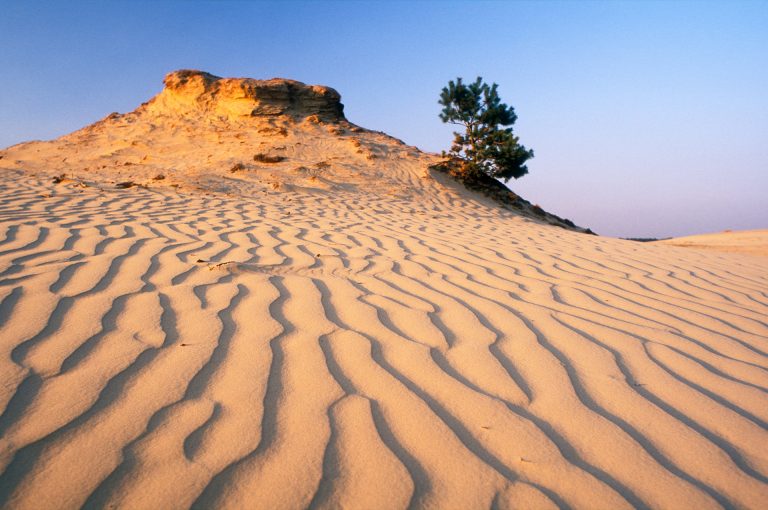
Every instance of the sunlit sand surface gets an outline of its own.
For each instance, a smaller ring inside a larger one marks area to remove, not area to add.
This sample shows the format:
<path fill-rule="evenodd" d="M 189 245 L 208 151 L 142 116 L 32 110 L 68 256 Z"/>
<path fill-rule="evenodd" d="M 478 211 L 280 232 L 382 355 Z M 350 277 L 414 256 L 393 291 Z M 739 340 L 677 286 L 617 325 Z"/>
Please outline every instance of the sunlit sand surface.
<path fill-rule="evenodd" d="M 667 245 L 719 251 L 731 253 L 739 253 L 762 256 L 768 256 L 768 230 L 753 230 L 749 231 L 727 231 L 716 233 L 690 236 L 668 239 L 656 242 Z"/>
<path fill-rule="evenodd" d="M 172 135 L 174 120 L 155 121 L 158 139 L 188 144 L 177 150 L 167 144 L 146 153 L 164 161 L 156 167 L 141 166 L 136 144 L 116 153 L 110 144 L 131 140 L 131 122 L 119 137 L 107 129 L 91 132 L 92 144 L 72 138 L 3 151 L 0 201 L 0 508 L 74 508 L 633 508 L 763 508 L 768 500 L 768 258 L 602 238 L 554 227 L 503 208 L 426 169 L 435 159 L 382 134 L 362 132 L 331 133 L 324 123 L 286 123 L 288 134 L 246 132 L 241 140 L 222 130 L 223 151 L 214 153 L 211 132 Z M 275 153 L 282 145 L 283 162 L 258 165 L 251 158 L 255 152 Z M 253 167 L 231 174 L 239 160 Z M 145 185 L 119 188 L 114 184 L 129 181 Z"/>

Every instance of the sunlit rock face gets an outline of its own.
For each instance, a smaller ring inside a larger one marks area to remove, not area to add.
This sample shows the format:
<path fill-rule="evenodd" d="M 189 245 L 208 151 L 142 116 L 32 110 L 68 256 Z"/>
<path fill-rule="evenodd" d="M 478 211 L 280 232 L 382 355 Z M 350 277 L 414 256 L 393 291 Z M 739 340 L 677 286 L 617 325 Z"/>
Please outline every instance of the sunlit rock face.
<path fill-rule="evenodd" d="M 282 115 L 297 118 L 316 116 L 321 120 L 328 122 L 345 120 L 340 94 L 332 88 L 316 85 L 309 85 L 293 80 L 277 78 L 266 80 L 259 80 L 248 78 L 221 78 L 206 72 L 194 70 L 180 70 L 168 74 L 164 80 L 165 89 L 145 106 L 147 112 L 159 115 L 166 115 L 200 113 L 233 120 L 241 120 L 245 117 L 266 117 Z"/>

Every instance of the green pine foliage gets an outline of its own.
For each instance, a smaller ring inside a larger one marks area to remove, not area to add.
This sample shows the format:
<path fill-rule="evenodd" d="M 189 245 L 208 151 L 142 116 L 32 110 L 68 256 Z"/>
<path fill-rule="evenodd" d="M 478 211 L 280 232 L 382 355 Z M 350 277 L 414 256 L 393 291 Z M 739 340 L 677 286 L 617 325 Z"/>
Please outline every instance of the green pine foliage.
<path fill-rule="evenodd" d="M 534 156 L 532 151 L 519 144 L 519 139 L 513 133 L 512 126 L 517 119 L 514 108 L 501 102 L 497 90 L 497 84 L 487 85 L 480 76 L 473 82 L 465 85 L 460 77 L 442 89 L 439 102 L 443 107 L 440 117 L 443 122 L 464 126 L 464 133 L 455 132 L 452 147 L 445 155 L 457 159 L 461 162 L 461 174 L 465 179 L 477 180 L 482 174 L 495 178 L 502 178 L 507 182 L 511 177 L 516 179 L 528 173 L 526 161 Z"/>

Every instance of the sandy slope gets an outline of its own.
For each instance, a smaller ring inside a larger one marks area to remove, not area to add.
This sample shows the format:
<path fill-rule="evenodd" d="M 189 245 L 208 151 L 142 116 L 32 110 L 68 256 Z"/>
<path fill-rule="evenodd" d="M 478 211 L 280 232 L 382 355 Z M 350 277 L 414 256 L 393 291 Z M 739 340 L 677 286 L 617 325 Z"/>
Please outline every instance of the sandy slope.
<path fill-rule="evenodd" d="M 658 241 L 654 243 L 667 245 L 710 250 L 732 253 L 742 253 L 751 255 L 768 256 L 768 230 L 752 230 L 750 231 L 727 231 L 716 233 L 689 236 Z"/>
<path fill-rule="evenodd" d="M 327 126 L 309 123 L 283 137 L 289 159 L 268 170 L 258 166 L 234 185 L 226 164 L 179 171 L 194 158 L 161 150 L 173 182 L 116 190 L 113 181 L 150 175 L 158 169 L 121 164 L 124 153 L 107 157 L 109 131 L 97 131 L 65 152 L 104 150 L 102 173 L 70 165 L 63 183 L 50 181 L 63 167 L 47 167 L 30 154 L 58 151 L 73 138 L 4 151 L 0 192 L 0 508 L 454 508 L 762 508 L 768 500 L 768 258 L 645 244 L 580 234 L 540 223 L 490 204 L 425 169 L 432 158 L 376 133 L 355 133 L 375 158 L 360 157 L 359 148 L 343 136 L 317 137 Z M 328 159 L 337 158 L 319 174 L 290 173 L 294 167 Z M 239 153 L 229 144 L 226 158 L 237 160 L 261 143 L 253 137 Z M 156 125 L 155 132 L 173 141 L 167 125 Z M 266 171 L 284 184 L 271 187 Z"/>
<path fill-rule="evenodd" d="M 126 508 L 208 506 L 304 507 L 309 506 L 481 508 L 490 506 L 612 508 L 635 506 L 706 508 L 731 505 L 758 509 L 768 498 L 768 358 L 768 262 L 587 236 L 535 223 L 451 194 L 440 209 L 374 196 L 338 198 L 275 192 L 250 201 L 139 189 L 112 191 L 66 189 L 9 173 L 3 180 L 0 232 L 2 372 L 0 470 L 0 504 L 16 509 L 117 505 Z"/>

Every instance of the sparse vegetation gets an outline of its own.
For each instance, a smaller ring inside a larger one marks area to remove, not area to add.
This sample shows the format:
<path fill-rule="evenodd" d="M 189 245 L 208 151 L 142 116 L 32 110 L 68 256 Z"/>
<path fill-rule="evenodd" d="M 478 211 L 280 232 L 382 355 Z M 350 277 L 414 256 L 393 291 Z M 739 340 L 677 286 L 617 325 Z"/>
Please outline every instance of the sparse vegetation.
<path fill-rule="evenodd" d="M 257 153 L 253 158 L 253 160 L 258 162 L 271 164 L 278 163 L 284 161 L 287 157 L 275 155 L 270 155 L 262 153 Z"/>
<path fill-rule="evenodd" d="M 547 220 L 551 224 L 583 231 L 585 233 L 595 235 L 590 229 L 581 229 L 570 220 L 562 218 L 554 214 L 546 212 L 538 205 L 532 204 L 509 189 L 500 181 L 490 176 L 483 174 L 471 179 L 466 178 L 461 172 L 462 162 L 456 159 L 450 159 L 428 166 L 427 170 L 453 175 L 467 188 L 480 193 L 496 201 L 504 206 L 520 211 L 528 215 Z"/>
<path fill-rule="evenodd" d="M 451 149 L 443 155 L 458 161 L 458 172 L 464 180 L 477 180 L 483 175 L 502 179 L 518 178 L 528 173 L 526 161 L 533 157 L 533 152 L 520 144 L 511 127 L 517 119 L 514 108 L 501 102 L 497 90 L 497 84 L 487 85 L 479 76 L 474 83 L 464 84 L 461 78 L 450 82 L 442 91 L 439 102 L 443 107 L 440 117 L 443 122 L 464 126 L 465 133 L 454 132 L 454 140 Z"/>
<path fill-rule="evenodd" d="M 288 136 L 288 132 L 287 128 L 283 127 L 276 127 L 265 127 L 258 130 L 258 133 L 270 135 Z"/>
<path fill-rule="evenodd" d="M 312 181 L 316 181 L 319 175 L 320 169 L 316 167 L 312 168 L 307 167 L 303 166 L 299 166 L 294 169 L 295 173 L 303 175 L 310 179 Z"/>
<path fill-rule="evenodd" d="M 229 173 L 235 173 L 241 171 L 245 169 L 245 165 L 244 164 L 239 162 L 232 166 L 229 171 L 231 172 Z"/>

